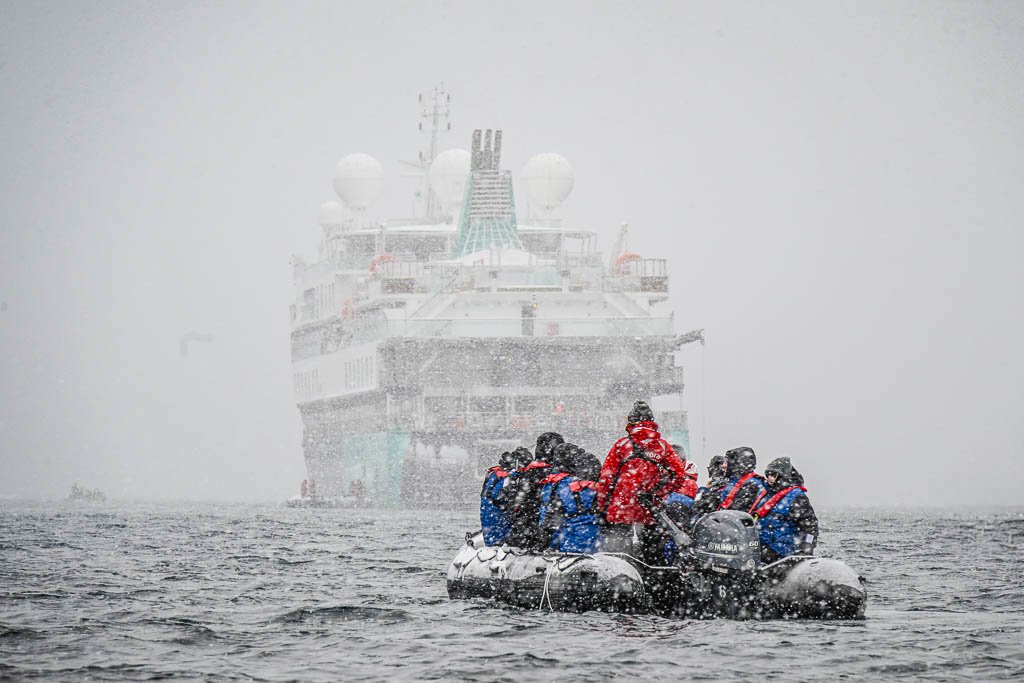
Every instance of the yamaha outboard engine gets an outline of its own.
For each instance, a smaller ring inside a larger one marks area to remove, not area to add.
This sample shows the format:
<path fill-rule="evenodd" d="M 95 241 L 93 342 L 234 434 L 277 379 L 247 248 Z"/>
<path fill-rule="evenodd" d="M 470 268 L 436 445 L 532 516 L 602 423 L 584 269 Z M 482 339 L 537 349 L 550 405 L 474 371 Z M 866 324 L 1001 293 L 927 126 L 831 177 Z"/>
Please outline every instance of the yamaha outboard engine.
<path fill-rule="evenodd" d="M 760 562 L 760 543 L 754 520 L 749 514 L 731 509 L 707 514 L 695 523 L 692 534 L 693 542 L 690 548 L 690 556 L 695 566 L 690 578 L 692 594 L 695 600 L 692 606 L 699 613 L 735 617 L 749 616 L 757 589 L 757 572 Z"/>
<path fill-rule="evenodd" d="M 694 527 L 692 535 L 693 541 L 692 549 L 700 568 L 723 574 L 731 574 L 737 572 L 754 572 L 759 565 L 760 551 L 759 536 L 751 515 L 730 509 L 711 513 L 698 520 Z"/>

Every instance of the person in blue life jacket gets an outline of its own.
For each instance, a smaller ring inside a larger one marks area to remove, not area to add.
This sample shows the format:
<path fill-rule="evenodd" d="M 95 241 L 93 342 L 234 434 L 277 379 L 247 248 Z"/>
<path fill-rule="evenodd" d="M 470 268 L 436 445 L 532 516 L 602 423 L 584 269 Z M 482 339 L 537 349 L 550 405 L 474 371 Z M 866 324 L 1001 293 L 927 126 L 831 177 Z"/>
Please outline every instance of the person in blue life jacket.
<path fill-rule="evenodd" d="M 499 545 L 506 540 L 511 530 L 510 524 L 504 512 L 501 508 L 499 501 L 501 491 L 508 481 L 508 477 L 515 467 L 512 452 L 505 451 L 500 457 L 497 465 L 490 468 L 486 473 L 480 496 L 480 518 L 484 541 L 486 545 Z"/>
<path fill-rule="evenodd" d="M 541 533 L 538 523 L 540 503 L 540 482 L 552 472 L 552 465 L 550 461 L 554 459 L 555 448 L 564 442 L 563 436 L 554 432 L 546 432 L 538 437 L 534 453 L 529 461 L 516 469 L 509 477 L 510 481 L 505 485 L 498 500 L 499 505 L 504 512 L 511 528 L 506 541 L 511 546 L 534 550 L 541 550 L 546 546 L 547 540 Z"/>
<path fill-rule="evenodd" d="M 506 541 L 511 531 L 511 523 L 502 505 L 501 494 L 505 487 L 516 475 L 517 470 L 533 460 L 529 450 L 519 446 L 514 452 L 505 452 L 500 456 L 498 464 L 487 471 L 480 496 L 480 511 L 481 527 L 486 545 L 500 545 Z"/>
<path fill-rule="evenodd" d="M 568 443 L 559 445 L 555 450 L 553 470 L 541 483 L 540 498 L 541 502 L 538 523 L 540 530 L 549 540 L 547 545 L 549 549 L 570 553 L 592 553 L 599 550 L 600 534 L 596 498 L 596 479 L 600 472 L 600 461 L 577 446 Z M 580 475 L 593 477 L 587 480 Z"/>
<path fill-rule="evenodd" d="M 767 494 L 759 503 L 753 513 L 757 521 L 763 562 L 768 563 L 792 555 L 812 555 L 816 546 L 819 532 L 818 519 L 807 495 L 803 477 L 793 466 L 788 457 L 781 457 L 772 461 L 766 468 Z"/>
<path fill-rule="evenodd" d="M 662 501 L 661 506 L 670 519 L 681 529 L 689 528 L 694 503 L 700 496 L 700 488 L 695 499 L 682 491 L 677 489 L 666 495 Z M 661 546 L 660 551 L 652 553 L 651 557 L 664 565 L 671 565 L 674 561 L 677 549 L 675 541 L 668 534 L 662 533 Z M 684 453 L 683 447 L 678 444 L 670 444 L 677 453 Z"/>
<path fill-rule="evenodd" d="M 663 500 L 663 506 L 670 517 L 678 524 L 683 525 L 688 523 L 691 509 L 695 499 L 685 493 L 678 486 L 677 489 L 669 493 Z M 683 447 L 678 444 L 671 444 L 672 448 L 679 454 L 685 453 Z"/>

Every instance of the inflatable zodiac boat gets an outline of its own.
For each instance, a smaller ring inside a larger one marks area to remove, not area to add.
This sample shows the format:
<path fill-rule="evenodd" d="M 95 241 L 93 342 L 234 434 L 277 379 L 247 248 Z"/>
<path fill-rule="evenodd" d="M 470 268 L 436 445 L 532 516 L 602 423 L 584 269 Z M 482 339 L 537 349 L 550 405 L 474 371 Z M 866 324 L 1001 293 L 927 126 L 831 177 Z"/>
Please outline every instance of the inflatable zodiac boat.
<path fill-rule="evenodd" d="M 447 586 L 450 599 L 485 598 L 520 607 L 570 611 L 595 610 L 654 613 L 691 617 L 863 619 L 867 600 L 863 579 L 841 560 L 808 556 L 793 556 L 761 567 L 760 546 L 752 517 L 741 512 L 722 511 L 709 514 L 696 523 L 692 538 L 679 542 L 688 549 L 678 554 L 671 564 L 656 567 L 641 561 L 631 551 L 572 554 L 552 551 L 534 552 L 508 546 L 494 547 L 484 545 L 481 534 L 470 535 L 447 569 Z"/>

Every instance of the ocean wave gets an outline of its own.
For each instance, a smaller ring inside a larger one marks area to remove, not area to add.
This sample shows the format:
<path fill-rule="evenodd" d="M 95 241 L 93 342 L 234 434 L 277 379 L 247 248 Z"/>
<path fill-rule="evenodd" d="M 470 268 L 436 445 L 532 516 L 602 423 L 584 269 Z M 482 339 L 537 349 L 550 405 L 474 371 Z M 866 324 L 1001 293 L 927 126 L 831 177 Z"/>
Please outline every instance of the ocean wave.
<path fill-rule="evenodd" d="M 406 621 L 411 618 L 408 612 L 398 609 L 348 605 L 336 605 L 336 606 L 313 608 L 301 608 L 290 611 L 273 620 L 279 623 L 286 623 L 316 621 L 332 622 L 337 621 L 363 621 L 378 624 L 392 624 Z"/>
<path fill-rule="evenodd" d="M 476 520 L 476 510 L 456 510 L 442 519 L 413 511 L 361 511 L 357 519 L 265 507 L 181 505 L 141 511 L 111 507 L 101 515 L 65 514 L 34 508 L 0 518 L 4 550 L 0 576 L 0 677 L 115 680 L 263 678 L 273 680 L 586 680 L 608 678 L 664 680 L 730 678 L 745 680 L 918 679 L 1011 679 L 1024 673 L 1020 634 L 1024 629 L 1024 557 L 1016 551 L 1022 523 L 1019 512 L 980 515 L 861 511 L 823 519 L 822 553 L 836 554 L 871 581 L 867 620 L 859 622 L 684 620 L 594 612 L 567 614 L 499 606 L 485 600 L 449 601 L 445 587 L 445 569 Z"/>

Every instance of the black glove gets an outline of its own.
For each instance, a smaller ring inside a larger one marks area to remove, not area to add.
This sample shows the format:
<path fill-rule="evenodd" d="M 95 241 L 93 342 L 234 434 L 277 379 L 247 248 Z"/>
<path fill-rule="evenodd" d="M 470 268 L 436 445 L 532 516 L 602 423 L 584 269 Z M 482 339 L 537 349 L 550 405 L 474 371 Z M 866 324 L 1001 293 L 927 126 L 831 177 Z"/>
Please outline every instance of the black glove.
<path fill-rule="evenodd" d="M 799 554 L 804 555 L 813 555 L 814 549 L 814 544 L 807 542 L 802 542 L 799 547 Z"/>

